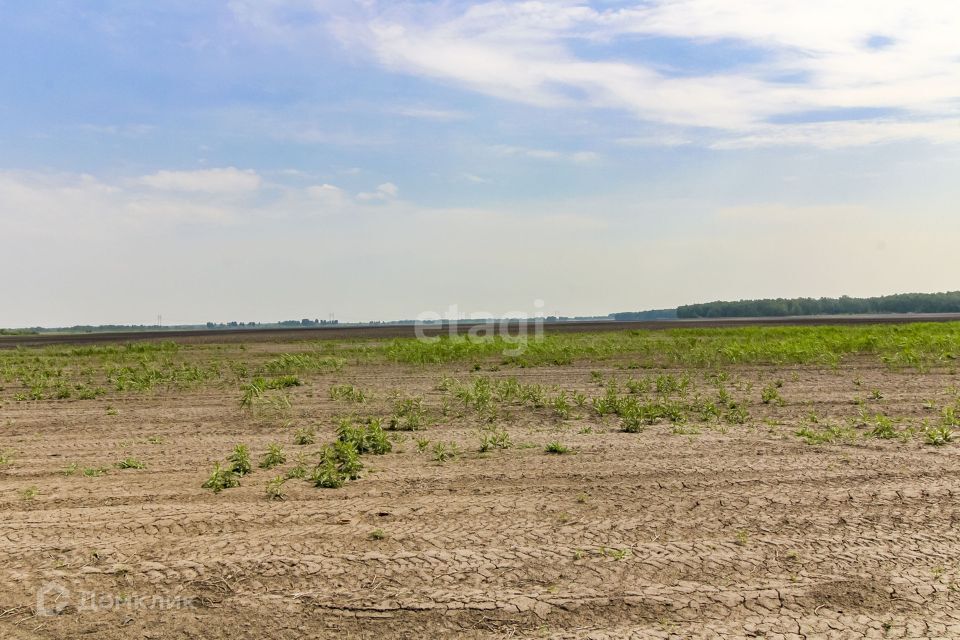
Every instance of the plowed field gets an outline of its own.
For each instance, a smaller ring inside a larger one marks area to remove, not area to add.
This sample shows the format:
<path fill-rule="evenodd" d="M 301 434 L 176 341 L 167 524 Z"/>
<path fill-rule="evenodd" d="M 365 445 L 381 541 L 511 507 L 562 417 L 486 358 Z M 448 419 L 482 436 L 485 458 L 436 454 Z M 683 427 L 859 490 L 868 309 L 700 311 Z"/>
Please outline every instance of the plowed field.
<path fill-rule="evenodd" d="M 837 366 L 812 363 L 636 366 L 625 356 L 522 368 L 487 359 L 424 365 L 349 356 L 328 370 L 290 367 L 298 385 L 253 391 L 245 408 L 240 401 L 256 370 L 281 353 L 304 353 L 309 344 L 254 344 L 182 347 L 168 354 L 170 366 L 219 367 L 217 376 L 193 384 L 165 382 L 118 391 L 116 370 L 81 371 L 90 354 L 57 352 L 75 381 L 104 386 L 93 398 L 33 396 L 8 366 L 0 412 L 0 637 L 5 638 L 653 638 L 960 637 L 960 460 L 955 442 L 935 443 L 936 429 L 950 421 L 960 381 L 951 364 L 895 370 L 869 353 L 844 357 Z M 310 477 L 343 420 L 383 426 L 391 452 L 363 455 L 360 476 L 338 488 L 318 488 Z M 217 494 L 201 486 L 239 442 L 250 447 L 254 471 Z M 268 497 L 264 488 L 274 476 L 294 476 L 299 457 L 307 477 L 286 479 L 280 500 Z M 257 467 L 262 454 L 275 442 L 287 461 L 269 470 Z M 282 375 L 275 367 L 263 369 L 268 381 Z"/>

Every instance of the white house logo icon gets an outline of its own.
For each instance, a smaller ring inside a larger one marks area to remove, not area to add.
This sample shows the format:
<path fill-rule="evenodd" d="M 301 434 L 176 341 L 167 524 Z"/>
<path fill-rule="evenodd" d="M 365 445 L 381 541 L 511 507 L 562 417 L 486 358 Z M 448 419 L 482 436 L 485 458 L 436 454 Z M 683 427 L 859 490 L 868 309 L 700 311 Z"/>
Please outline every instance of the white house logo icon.
<path fill-rule="evenodd" d="M 55 583 L 46 583 L 37 591 L 36 614 L 39 617 L 46 617 L 60 615 L 70 604 L 70 590 L 62 585 Z"/>

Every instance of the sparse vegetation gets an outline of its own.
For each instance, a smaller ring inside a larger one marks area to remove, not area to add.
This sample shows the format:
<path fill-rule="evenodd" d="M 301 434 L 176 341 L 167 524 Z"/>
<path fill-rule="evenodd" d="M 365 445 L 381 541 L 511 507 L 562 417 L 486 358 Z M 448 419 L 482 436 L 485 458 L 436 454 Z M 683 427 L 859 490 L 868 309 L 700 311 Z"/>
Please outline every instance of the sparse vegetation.
<path fill-rule="evenodd" d="M 0 350 L 0 477 L 15 537 L 28 533 L 27 545 L 50 550 L 47 567 L 72 575 L 88 564 L 104 575 L 138 577 L 120 564 L 150 549 L 152 526 L 207 539 L 227 559 L 208 562 L 209 550 L 184 547 L 185 560 L 208 567 L 204 575 L 190 575 L 188 592 L 215 601 L 251 587 L 233 566 L 252 567 L 263 593 L 306 593 L 308 585 L 336 585 L 345 602 L 407 602 L 411 594 L 500 589 L 492 563 L 504 553 L 512 582 L 525 587 L 506 596 L 483 592 L 483 599 L 541 608 L 569 596 L 565 567 L 530 563 L 521 556 L 574 560 L 576 571 L 595 573 L 597 597 L 620 596 L 650 554 L 684 554 L 710 567 L 730 560 L 730 548 L 749 559 L 751 584 L 794 588 L 798 594 L 822 587 L 816 552 L 825 543 L 847 559 L 843 574 L 907 585 L 934 578 L 927 605 L 945 604 L 958 589 L 948 544 L 864 554 L 849 546 L 863 528 L 876 535 L 877 521 L 862 514 L 893 504 L 893 518 L 880 523 L 895 534 L 915 537 L 934 524 L 948 501 L 960 426 L 960 324 L 552 333 L 520 354 L 503 354 L 497 340 L 312 340 L 309 336 L 243 348 L 234 342 L 174 346 Z M 704 586 L 734 601 L 744 585 L 730 583 L 728 571 L 692 572 L 667 565 L 656 583 L 704 582 Z M 537 613 L 489 611 L 492 632 L 524 634 Z M 278 554 L 268 537 L 277 523 L 295 532 Z M 73 634 L 84 627 L 76 616 L 58 619 L 56 627 Z M 423 566 L 437 567 L 450 583 L 429 581 Z M 372 570 L 388 552 L 393 577 Z M 679 637 L 695 628 L 670 615 Z"/>

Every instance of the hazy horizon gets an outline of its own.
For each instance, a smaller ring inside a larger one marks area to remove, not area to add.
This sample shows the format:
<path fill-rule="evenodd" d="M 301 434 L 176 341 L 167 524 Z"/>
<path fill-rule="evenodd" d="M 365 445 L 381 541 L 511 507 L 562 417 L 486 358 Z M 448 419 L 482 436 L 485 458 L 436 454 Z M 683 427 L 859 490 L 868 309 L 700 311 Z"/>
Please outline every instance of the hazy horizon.
<path fill-rule="evenodd" d="M 463 314 L 522 312 L 584 317 L 718 300 L 854 296 L 957 290 L 960 220 L 960 6 L 955 3 L 746 1 L 362 2 L 296 0 L 85 4 L 0 2 L 0 264 L 5 272 L 0 327 L 124 324 L 182 324 L 329 317 L 344 321 L 410 318 L 456 305 Z"/>
<path fill-rule="evenodd" d="M 56 325 L 27 325 L 16 327 L 0 326 L 0 329 L 66 329 L 74 327 L 138 326 L 149 327 L 156 326 L 169 327 L 198 327 L 213 324 L 217 329 L 235 322 L 244 325 L 254 324 L 268 326 L 294 321 L 310 320 L 319 323 L 311 326 L 319 326 L 335 320 L 338 324 L 400 323 L 433 322 L 455 320 L 468 322 L 473 321 L 496 321 L 508 319 L 543 319 L 556 318 L 568 320 L 585 320 L 610 317 L 616 314 L 641 312 L 652 313 L 674 311 L 685 306 L 726 302 L 757 302 L 761 299 L 746 300 L 732 299 L 725 301 L 714 300 L 685 303 L 674 307 L 655 309 L 630 309 L 626 308 L 589 314 L 574 315 L 556 311 L 546 311 L 536 300 L 531 311 L 509 311 L 504 315 L 480 312 L 466 313 L 454 306 L 438 312 L 427 311 L 416 317 L 402 318 L 388 318 L 382 317 L 341 319 L 332 314 L 322 317 L 314 316 L 306 317 L 301 314 L 295 314 L 287 318 L 209 319 L 172 323 L 166 321 L 160 313 L 153 322 L 133 323 L 117 323 L 111 322 L 91 324 Z M 902 313 L 914 314 L 923 313 L 942 315 L 953 311 L 911 311 L 824 312 L 816 315 L 843 315 L 847 313 L 888 315 Z M 956 292 L 898 292 L 890 295 L 936 294 Z M 817 296 L 797 296 L 806 299 L 833 299 Z M 730 315 L 725 317 L 733 319 L 747 316 Z M 810 315 L 804 313 L 790 315 Z M 661 318 L 646 318 L 653 320 Z"/>

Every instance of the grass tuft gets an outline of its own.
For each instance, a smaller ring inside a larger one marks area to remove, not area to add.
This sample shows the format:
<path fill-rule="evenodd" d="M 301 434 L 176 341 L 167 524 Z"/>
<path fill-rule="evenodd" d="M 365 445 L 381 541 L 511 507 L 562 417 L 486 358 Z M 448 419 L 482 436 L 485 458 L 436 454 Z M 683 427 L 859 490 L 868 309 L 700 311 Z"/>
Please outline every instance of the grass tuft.
<path fill-rule="evenodd" d="M 545 450 L 547 454 L 561 455 L 568 454 L 570 450 L 567 446 L 558 441 L 552 441 L 546 445 Z"/>

